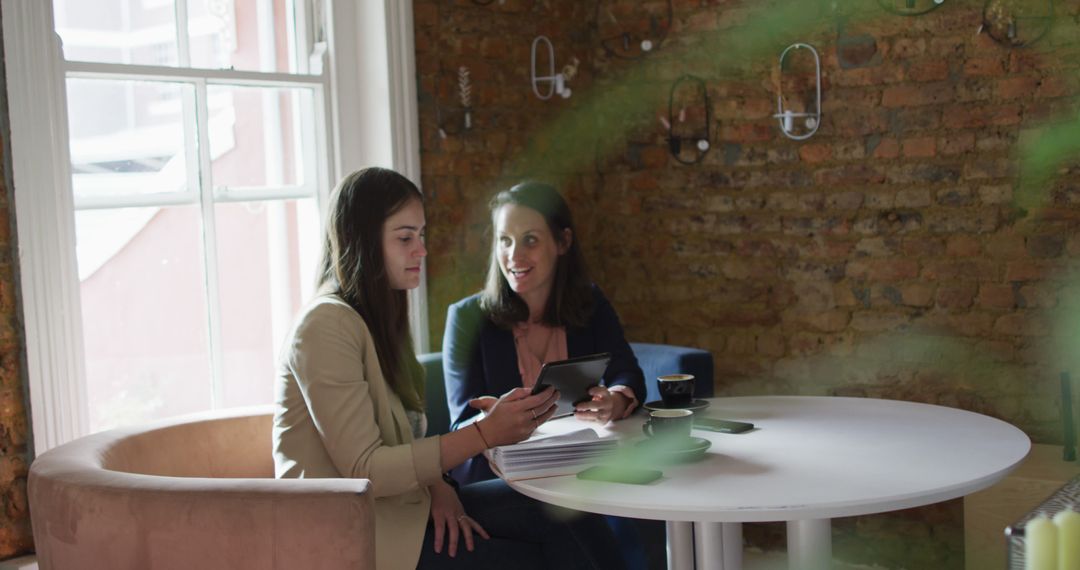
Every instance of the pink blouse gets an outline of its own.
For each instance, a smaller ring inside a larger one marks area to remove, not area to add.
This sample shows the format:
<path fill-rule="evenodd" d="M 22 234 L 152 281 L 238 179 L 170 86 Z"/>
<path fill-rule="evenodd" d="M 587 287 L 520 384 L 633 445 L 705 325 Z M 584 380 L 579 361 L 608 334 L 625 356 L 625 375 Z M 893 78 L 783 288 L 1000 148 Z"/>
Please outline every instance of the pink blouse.
<path fill-rule="evenodd" d="M 568 353 L 565 327 L 553 327 L 539 323 L 520 322 L 514 326 L 513 333 L 519 370 L 524 388 L 532 388 L 535 384 L 544 363 L 568 359 Z M 631 400 L 621 419 L 630 415 L 637 406 L 637 401 L 632 389 L 626 386 L 617 385 L 609 388 L 610 392 L 618 392 Z M 543 359 L 539 358 L 532 350 L 531 346 L 542 346 Z"/>
<path fill-rule="evenodd" d="M 565 327 L 553 327 L 538 323 L 532 323 L 522 322 L 515 325 L 513 331 L 519 371 L 525 388 L 533 388 L 544 363 L 568 359 Z M 531 350 L 531 346 L 544 346 L 542 360 Z"/>

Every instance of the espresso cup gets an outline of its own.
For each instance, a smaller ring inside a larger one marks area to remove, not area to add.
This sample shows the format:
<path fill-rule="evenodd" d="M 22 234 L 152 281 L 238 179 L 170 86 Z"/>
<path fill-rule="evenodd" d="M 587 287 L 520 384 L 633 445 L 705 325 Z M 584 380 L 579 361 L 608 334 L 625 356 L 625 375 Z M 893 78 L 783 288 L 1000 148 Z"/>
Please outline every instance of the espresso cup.
<path fill-rule="evenodd" d="M 673 409 L 687 407 L 693 402 L 694 388 L 694 376 L 689 374 L 670 374 L 657 377 L 659 391 L 665 408 L 669 408 Z"/>
<path fill-rule="evenodd" d="M 690 437 L 691 430 L 693 423 L 693 412 L 689 410 L 654 410 L 649 413 L 649 420 L 642 426 L 644 434 L 652 438 L 679 439 L 685 439 Z"/>

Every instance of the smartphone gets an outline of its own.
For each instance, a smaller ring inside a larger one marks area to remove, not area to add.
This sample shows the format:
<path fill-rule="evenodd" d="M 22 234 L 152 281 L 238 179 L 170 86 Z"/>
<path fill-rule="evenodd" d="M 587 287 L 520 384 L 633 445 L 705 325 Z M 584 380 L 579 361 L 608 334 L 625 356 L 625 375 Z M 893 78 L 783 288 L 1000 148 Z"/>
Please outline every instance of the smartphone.
<path fill-rule="evenodd" d="M 595 466 L 582 471 L 577 474 L 578 479 L 641 485 L 647 484 L 658 479 L 663 475 L 662 471 L 627 467 Z"/>
<path fill-rule="evenodd" d="M 698 429 L 723 433 L 740 433 L 748 431 L 754 428 L 754 424 L 750 423 L 710 418 L 694 416 L 694 427 Z"/>

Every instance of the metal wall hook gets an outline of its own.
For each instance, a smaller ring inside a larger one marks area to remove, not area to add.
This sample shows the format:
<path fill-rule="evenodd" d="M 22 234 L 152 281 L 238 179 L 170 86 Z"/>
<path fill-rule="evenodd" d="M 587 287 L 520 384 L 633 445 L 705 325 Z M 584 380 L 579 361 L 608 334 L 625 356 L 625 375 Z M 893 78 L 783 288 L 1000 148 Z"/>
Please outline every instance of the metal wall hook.
<path fill-rule="evenodd" d="M 555 73 L 556 68 L 553 44 L 546 36 L 540 35 L 533 40 L 531 51 L 531 81 L 534 94 L 541 100 L 549 100 L 555 93 L 565 99 L 570 97 L 573 91 L 565 85 L 568 79 L 564 73 Z M 537 49 L 540 44 L 546 45 L 548 54 L 549 68 L 548 76 L 537 76 Z M 548 83 L 547 94 L 541 93 L 540 83 Z"/>
<path fill-rule="evenodd" d="M 1000 44 L 1010 47 L 1023 47 L 1034 43 L 1044 37 L 1049 31 L 1053 24 L 1054 16 L 1054 7 L 1053 0 L 1045 0 L 1046 13 L 1038 15 L 1032 15 L 1018 11 L 1010 13 L 1006 11 L 1009 3 L 1002 0 L 986 0 L 982 15 L 982 22 L 977 33 L 986 31 L 989 36 Z M 1021 38 L 1022 33 L 1026 35 L 1029 30 L 1035 30 L 1028 39 Z"/>
<path fill-rule="evenodd" d="M 851 18 L 847 16 L 839 16 L 836 20 L 836 50 L 838 63 L 842 69 L 853 69 L 878 64 L 881 60 L 881 54 L 878 48 L 878 40 L 872 35 L 865 33 L 851 34 L 848 28 Z"/>
<path fill-rule="evenodd" d="M 813 112 L 794 112 L 784 108 L 782 89 L 782 78 L 779 83 L 777 96 L 778 112 L 772 116 L 778 119 L 781 131 L 786 136 L 794 140 L 805 140 L 814 135 L 820 125 L 822 96 L 821 91 L 821 66 L 819 54 L 813 46 L 803 43 L 795 43 L 786 48 L 781 54 L 779 60 L 780 71 L 782 76 L 785 57 L 794 49 L 810 49 L 815 61 L 816 82 L 815 80 L 816 99 Z M 809 131 L 802 134 L 794 134 L 795 121 L 798 117 L 805 119 L 805 127 Z"/>
<path fill-rule="evenodd" d="M 435 102 L 436 124 L 438 136 L 442 139 L 446 139 L 450 136 L 454 136 L 463 135 L 472 128 L 471 114 L 471 110 L 467 108 L 449 108 L 441 106 L 436 100 Z"/>
<path fill-rule="evenodd" d="M 607 55 L 615 58 L 632 60 L 644 58 L 648 53 L 660 48 L 667 36 L 673 22 L 674 12 L 673 0 L 667 0 L 667 21 L 662 24 L 655 15 L 649 16 L 651 37 L 641 37 L 636 33 L 626 31 L 600 39 L 600 44 Z M 597 2 L 597 9 L 596 24 L 599 32 L 601 16 L 600 12 L 604 11 L 614 24 L 619 24 L 612 12 L 604 6 L 602 2 Z"/>
<path fill-rule="evenodd" d="M 699 77 L 691 75 L 683 75 L 672 84 L 669 94 L 668 116 L 666 121 L 661 121 L 669 131 L 668 141 L 669 151 L 673 158 L 683 164 L 695 164 L 701 161 L 711 148 L 711 131 L 712 121 L 711 100 L 704 80 Z M 704 128 L 700 131 L 689 136 L 676 136 L 675 129 L 677 124 L 684 122 L 685 118 L 685 107 L 681 108 L 677 116 L 674 110 L 674 99 L 680 85 L 685 82 L 693 83 L 697 86 L 705 112 L 705 121 Z M 690 142 L 696 150 L 696 157 L 689 160 L 682 158 L 683 142 Z"/>
<path fill-rule="evenodd" d="M 931 11 L 937 8 L 943 4 L 945 0 L 878 0 L 878 4 L 886 10 L 894 14 L 908 16 L 913 16 L 923 14 Z"/>
<path fill-rule="evenodd" d="M 460 65 L 455 75 L 456 81 L 455 93 L 460 106 L 446 106 L 440 105 L 438 84 L 433 97 L 436 115 L 436 124 L 440 138 L 445 139 L 449 136 L 462 134 L 472 129 L 472 86 L 469 68 Z M 438 77 L 445 76 L 441 73 Z"/>

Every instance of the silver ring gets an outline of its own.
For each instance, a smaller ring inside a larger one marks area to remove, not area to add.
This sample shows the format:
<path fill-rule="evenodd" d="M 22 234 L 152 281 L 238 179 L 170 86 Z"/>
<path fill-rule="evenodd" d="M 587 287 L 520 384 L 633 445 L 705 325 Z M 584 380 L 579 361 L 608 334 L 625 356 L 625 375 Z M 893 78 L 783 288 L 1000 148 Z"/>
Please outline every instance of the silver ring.
<path fill-rule="evenodd" d="M 468 516 L 465 514 L 463 514 L 458 517 L 457 516 L 457 521 L 460 522 Z"/>
<path fill-rule="evenodd" d="M 537 415 L 536 414 L 535 409 L 530 409 L 531 414 L 532 412 L 532 417 L 534 421 L 537 419 Z"/>

